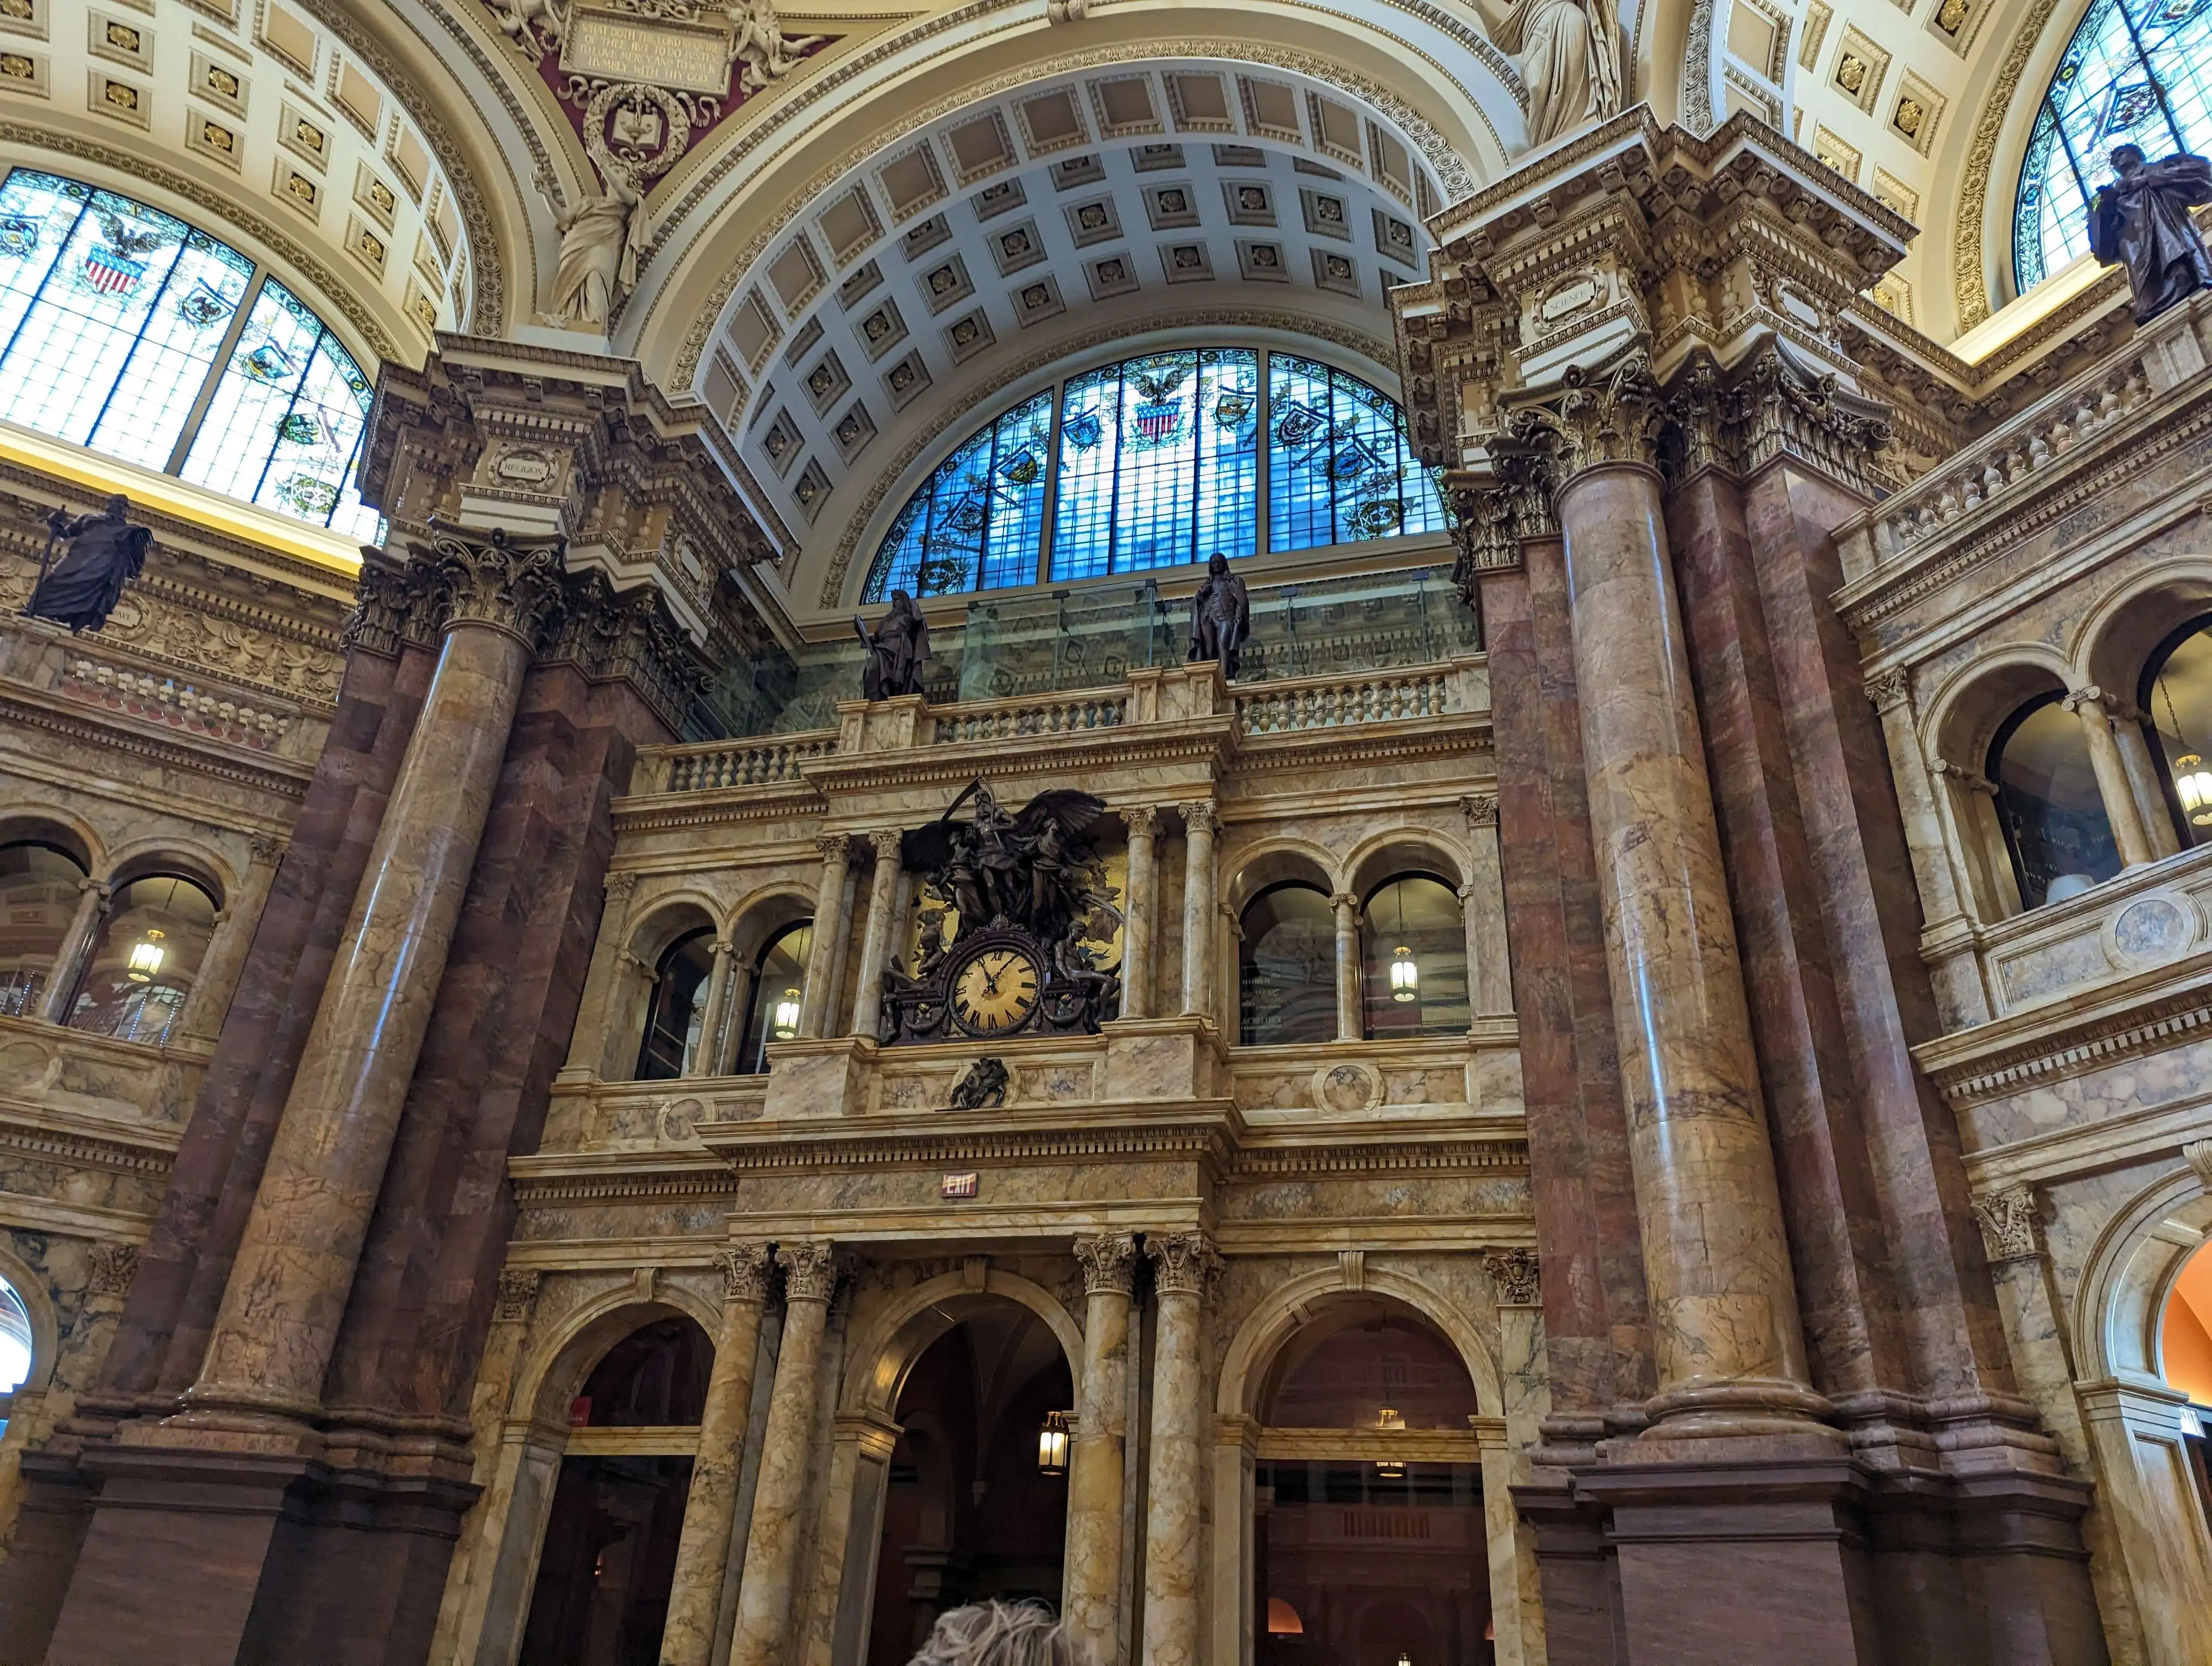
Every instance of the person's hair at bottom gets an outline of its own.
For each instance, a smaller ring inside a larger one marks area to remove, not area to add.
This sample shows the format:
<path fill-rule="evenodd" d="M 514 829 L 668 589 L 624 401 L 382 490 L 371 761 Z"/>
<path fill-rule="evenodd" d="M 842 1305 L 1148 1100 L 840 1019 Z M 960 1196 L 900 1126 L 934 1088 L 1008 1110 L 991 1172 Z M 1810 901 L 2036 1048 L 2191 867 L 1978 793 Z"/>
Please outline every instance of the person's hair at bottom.
<path fill-rule="evenodd" d="M 1084 1666 L 1074 1645 L 1048 1605 L 1032 1601 L 1007 1603 L 994 1600 L 950 1610 L 941 1614 L 909 1666 Z"/>

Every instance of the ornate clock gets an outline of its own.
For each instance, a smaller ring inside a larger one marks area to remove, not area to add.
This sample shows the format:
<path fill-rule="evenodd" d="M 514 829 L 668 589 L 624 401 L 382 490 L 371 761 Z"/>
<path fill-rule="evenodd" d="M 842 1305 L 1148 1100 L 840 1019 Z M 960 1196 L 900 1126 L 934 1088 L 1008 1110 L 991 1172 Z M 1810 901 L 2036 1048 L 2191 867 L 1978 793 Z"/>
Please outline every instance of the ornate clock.
<path fill-rule="evenodd" d="M 1038 1006 L 1046 977 L 1038 959 L 1023 946 L 1004 943 L 985 945 L 952 970 L 950 1006 L 955 1024 L 969 1034 L 988 1038 L 1022 1029 Z"/>

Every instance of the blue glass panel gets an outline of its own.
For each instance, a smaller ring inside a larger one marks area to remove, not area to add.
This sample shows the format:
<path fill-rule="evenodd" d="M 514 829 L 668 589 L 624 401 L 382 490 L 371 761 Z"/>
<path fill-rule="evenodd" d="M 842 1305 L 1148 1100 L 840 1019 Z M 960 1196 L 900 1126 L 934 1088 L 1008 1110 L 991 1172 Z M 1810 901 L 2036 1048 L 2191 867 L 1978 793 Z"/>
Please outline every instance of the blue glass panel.
<path fill-rule="evenodd" d="M 1000 419 L 993 428 L 988 530 L 978 588 L 991 588 L 1031 584 L 1038 578 L 1050 445 L 1052 397 L 1049 392 L 1036 397 Z"/>
<path fill-rule="evenodd" d="M 1206 350 L 1199 354 L 1202 382 L 1199 427 L 1196 536 L 1192 559 L 1204 561 L 1217 552 L 1235 559 L 1256 554 L 1258 484 L 1259 388 L 1258 356 L 1255 351 Z"/>
<path fill-rule="evenodd" d="M 1059 484 L 1053 543 L 1052 578 L 1057 581 L 1100 576 L 1110 571 L 1121 421 L 1122 368 L 1115 365 L 1083 374 L 1066 384 L 1059 459 Z"/>
<path fill-rule="evenodd" d="M 1443 530 L 1445 524 L 1442 499 L 1431 472 L 1413 458 L 1406 439 L 1403 414 L 1394 402 L 1358 378 L 1310 361 L 1277 354 L 1271 356 L 1270 548 L 1277 552 Z"/>
<path fill-rule="evenodd" d="M 252 277 L 252 264 L 245 257 L 194 230 L 184 240 L 184 246 L 88 441 L 94 448 L 157 470 L 166 467 Z"/>
<path fill-rule="evenodd" d="M 2094 0 L 2063 54 L 2032 131 L 2022 167 L 2014 219 L 2014 277 L 2022 292 L 2087 249 L 2086 196 L 2112 177 L 2108 155 L 2119 143 L 2134 142 L 2154 159 L 2173 152 L 2172 128 L 2178 125 L 2189 149 L 2201 155 L 2212 149 L 2212 0 Z M 2142 46 L 2140 56 L 2130 35 L 2130 22 Z"/>

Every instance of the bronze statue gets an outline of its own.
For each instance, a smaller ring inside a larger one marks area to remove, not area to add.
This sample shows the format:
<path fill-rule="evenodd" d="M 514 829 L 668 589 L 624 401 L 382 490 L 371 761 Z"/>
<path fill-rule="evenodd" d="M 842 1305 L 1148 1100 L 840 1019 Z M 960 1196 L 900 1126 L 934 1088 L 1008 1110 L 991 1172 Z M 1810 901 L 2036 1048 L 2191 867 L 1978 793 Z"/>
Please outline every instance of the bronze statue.
<path fill-rule="evenodd" d="M 1234 680 L 1240 672 L 1242 646 L 1249 635 L 1250 613 L 1248 587 L 1243 580 L 1231 572 L 1226 557 L 1217 552 L 1208 562 L 1208 576 L 1193 599 L 1188 661 L 1219 660 L 1224 678 Z"/>
<path fill-rule="evenodd" d="M 2092 251 L 2102 264 L 2126 265 L 2133 294 L 2136 322 L 2143 324 L 2198 290 L 2212 288 L 2212 258 L 2190 214 L 2190 207 L 2212 201 L 2212 162 L 2185 153 L 2148 163 L 2139 146 L 2124 144 L 2114 149 L 2111 159 L 2118 179 L 2098 189 L 2090 214 L 2089 239 Z"/>
<path fill-rule="evenodd" d="M 100 630 L 119 601 L 125 585 L 142 571 L 152 536 L 150 528 L 130 523 L 128 498 L 119 493 L 110 496 L 103 510 L 72 519 L 58 508 L 47 518 L 50 536 L 41 561 L 40 578 L 22 612 L 68 625 L 73 635 L 84 629 Z M 56 543 L 66 541 L 68 547 L 58 565 L 52 562 Z"/>
<path fill-rule="evenodd" d="M 922 666 L 931 657 L 928 627 L 915 599 L 902 589 L 893 590 L 890 609 L 875 633 L 856 615 L 854 625 L 871 656 L 863 672 L 863 697 L 871 702 L 922 693 Z"/>

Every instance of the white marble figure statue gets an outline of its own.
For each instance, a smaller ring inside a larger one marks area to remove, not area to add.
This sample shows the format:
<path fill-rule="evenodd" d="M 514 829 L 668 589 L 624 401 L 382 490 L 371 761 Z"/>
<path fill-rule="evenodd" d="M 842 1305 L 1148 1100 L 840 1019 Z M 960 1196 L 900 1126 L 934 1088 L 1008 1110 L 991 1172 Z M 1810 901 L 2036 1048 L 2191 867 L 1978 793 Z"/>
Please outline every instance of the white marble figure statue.
<path fill-rule="evenodd" d="M 806 52 L 826 39 L 818 35 L 795 37 L 783 34 L 775 0 L 731 0 L 724 8 L 732 31 L 727 54 L 732 64 L 741 64 L 739 93 L 757 92 L 793 69 Z"/>
<path fill-rule="evenodd" d="M 541 173 L 537 185 L 553 211 L 555 224 L 561 234 L 551 309 L 554 318 L 605 330 L 621 296 L 635 285 L 643 216 L 639 211 L 641 196 L 628 179 L 617 173 L 607 177 L 605 192 L 569 204 L 556 182 Z"/>
<path fill-rule="evenodd" d="M 1516 58 L 1528 95 L 1528 116 L 1530 149 L 1539 148 L 1620 111 L 1623 91 L 1619 33 L 1608 0 L 1489 0 L 1481 6 L 1497 46 Z"/>

